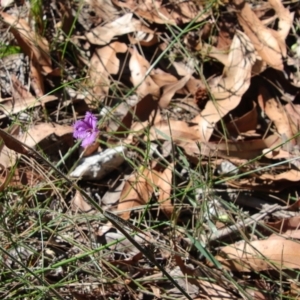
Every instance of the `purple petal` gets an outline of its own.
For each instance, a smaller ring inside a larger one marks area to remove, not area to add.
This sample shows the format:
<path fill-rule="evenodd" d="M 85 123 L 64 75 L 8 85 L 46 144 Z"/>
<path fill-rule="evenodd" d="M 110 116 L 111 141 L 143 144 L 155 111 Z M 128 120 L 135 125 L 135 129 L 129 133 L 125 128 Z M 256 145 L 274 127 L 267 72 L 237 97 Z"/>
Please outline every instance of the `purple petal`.
<path fill-rule="evenodd" d="M 82 147 L 86 147 L 92 144 L 93 144 L 97 137 L 97 133 L 99 133 L 95 131 L 93 132 L 88 133 L 88 134 L 83 140 L 81 144 Z"/>
<path fill-rule="evenodd" d="M 84 120 L 80 120 L 75 122 L 73 126 L 74 130 L 73 134 L 74 138 L 82 140 L 81 147 L 86 147 L 92 144 L 96 139 L 99 131 L 97 127 L 97 119 L 91 112 L 87 112 L 85 116 Z"/>
<path fill-rule="evenodd" d="M 77 132 L 76 137 L 74 133 L 73 137 L 74 135 L 74 138 L 83 140 L 84 138 L 85 140 L 86 136 L 88 136 L 89 133 L 85 131 L 86 132 Z"/>
<path fill-rule="evenodd" d="M 90 130 L 90 128 L 86 122 L 79 120 L 80 121 L 76 121 L 74 125 L 73 124 L 74 130 L 73 134 L 74 138 L 76 138 L 83 139 L 87 134 L 88 130 Z"/>
<path fill-rule="evenodd" d="M 95 129 L 97 128 L 97 118 L 90 112 L 86 112 L 86 114 L 84 120 L 90 127 L 90 128 Z"/>

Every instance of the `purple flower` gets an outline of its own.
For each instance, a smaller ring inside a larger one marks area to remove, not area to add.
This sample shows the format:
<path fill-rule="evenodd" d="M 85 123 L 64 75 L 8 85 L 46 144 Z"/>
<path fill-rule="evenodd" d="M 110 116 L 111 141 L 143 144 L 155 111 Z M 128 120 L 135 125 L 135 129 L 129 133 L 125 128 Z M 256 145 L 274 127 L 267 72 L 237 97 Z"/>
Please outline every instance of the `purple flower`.
<path fill-rule="evenodd" d="M 92 144 L 96 139 L 99 131 L 97 127 L 97 119 L 91 112 L 87 112 L 85 116 L 84 120 L 77 120 L 73 126 L 74 128 L 73 137 L 77 139 L 81 139 L 82 141 L 81 145 L 82 147 L 86 147 Z"/>

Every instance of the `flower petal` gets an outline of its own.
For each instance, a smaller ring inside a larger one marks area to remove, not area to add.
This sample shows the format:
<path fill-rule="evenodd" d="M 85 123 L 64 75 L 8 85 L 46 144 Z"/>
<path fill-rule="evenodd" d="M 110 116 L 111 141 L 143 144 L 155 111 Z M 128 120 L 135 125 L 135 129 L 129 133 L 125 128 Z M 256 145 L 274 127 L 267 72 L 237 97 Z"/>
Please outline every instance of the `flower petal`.
<path fill-rule="evenodd" d="M 97 137 L 98 133 L 99 132 L 90 132 L 83 140 L 81 144 L 82 147 L 86 147 L 94 143 Z"/>
<path fill-rule="evenodd" d="M 90 127 L 91 128 L 95 130 L 97 127 L 97 120 L 96 116 L 95 116 L 90 112 L 86 112 L 86 114 L 84 120 Z"/>
<path fill-rule="evenodd" d="M 79 139 L 77 138 L 82 139 L 86 136 L 89 129 L 90 129 L 87 123 L 81 120 L 80 120 L 76 122 L 75 123 L 73 126 L 74 128 L 73 137 Z"/>
<path fill-rule="evenodd" d="M 82 147 L 86 147 L 92 144 L 96 139 L 98 135 L 99 130 L 97 127 L 97 118 L 90 112 L 86 112 L 86 114 L 84 120 L 82 120 L 76 121 L 72 128 L 74 128 L 73 137 L 77 139 L 81 139 L 82 141 L 81 145 Z"/>

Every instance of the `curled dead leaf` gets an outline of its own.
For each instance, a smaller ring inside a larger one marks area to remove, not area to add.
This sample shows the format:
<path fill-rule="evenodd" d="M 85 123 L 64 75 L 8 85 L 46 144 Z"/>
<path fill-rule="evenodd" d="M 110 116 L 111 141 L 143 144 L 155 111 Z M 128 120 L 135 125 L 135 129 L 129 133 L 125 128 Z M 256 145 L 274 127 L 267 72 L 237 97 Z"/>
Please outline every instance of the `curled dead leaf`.
<path fill-rule="evenodd" d="M 170 165 L 164 169 L 162 168 L 154 162 L 151 169 L 146 168 L 141 172 L 135 172 L 126 182 L 122 191 L 117 209 L 118 212 L 122 212 L 120 216 L 124 219 L 129 219 L 131 211 L 136 207 L 147 204 L 150 200 L 153 193 L 156 188 L 158 188 L 159 194 L 158 199 L 160 207 L 167 217 L 171 216 L 173 212 L 173 206 L 171 202 L 170 197 L 172 182 L 172 165 Z"/>
<path fill-rule="evenodd" d="M 276 32 L 276 37 L 284 44 L 287 36 L 292 26 L 294 17 L 294 13 L 291 13 L 288 8 L 285 8 L 281 0 L 268 0 L 268 1 L 271 6 L 275 11 L 279 19 L 278 29 Z M 286 55 L 286 49 L 285 44 L 283 48 L 282 49 L 284 58 Z"/>
<path fill-rule="evenodd" d="M 104 25 L 102 24 L 94 28 L 90 31 L 86 33 L 86 37 L 88 41 L 92 44 L 97 45 L 104 45 L 109 44 L 114 37 L 130 33 L 131 32 L 138 31 L 142 29 L 142 25 L 140 21 L 133 18 L 133 13 L 127 13 L 113 21 Z"/>
<path fill-rule="evenodd" d="M 107 96 L 110 84 L 110 74 L 117 74 L 119 70 L 120 61 L 117 57 L 117 53 L 123 53 L 127 51 L 127 47 L 126 44 L 118 42 L 114 42 L 109 45 L 105 46 L 101 48 L 97 48 L 90 61 L 89 75 L 91 82 L 92 87 L 93 85 L 93 94 L 100 96 L 102 95 Z"/>
<path fill-rule="evenodd" d="M 185 76 L 177 82 L 168 84 L 163 87 L 163 92 L 159 100 L 159 106 L 162 108 L 166 108 L 169 104 L 171 102 L 172 98 L 177 91 L 184 87 L 191 77 L 191 75 L 189 74 Z"/>
<path fill-rule="evenodd" d="M 251 110 L 242 116 L 238 118 L 233 120 L 226 124 L 226 127 L 229 133 L 234 134 L 244 133 L 251 130 L 255 130 L 258 122 L 258 116 L 256 104 L 257 103 L 253 102 L 253 106 L 252 110 Z"/>
<path fill-rule="evenodd" d="M 132 48 L 134 49 L 129 49 L 131 56 L 129 63 L 129 67 L 131 72 L 131 81 L 137 92 L 139 96 L 143 97 L 147 95 L 147 94 L 151 94 L 155 99 L 158 99 L 160 95 L 160 89 L 159 87 L 148 74 L 148 70 L 150 69 L 150 64 L 143 56 L 139 54 L 136 48 Z"/>
<path fill-rule="evenodd" d="M 158 172 L 158 179 L 156 183 L 159 192 L 158 201 L 161 209 L 168 218 L 172 217 L 173 209 L 174 209 L 170 196 L 171 198 L 172 181 L 174 164 L 170 164 L 168 167 L 163 170 Z"/>
<path fill-rule="evenodd" d="M 259 99 L 258 99 L 261 107 L 264 111 L 271 121 L 273 121 L 279 134 L 287 139 L 292 138 L 298 131 L 297 126 L 287 113 L 284 106 L 277 100 L 270 95 L 266 88 L 260 87 Z M 294 144 L 295 144 L 295 141 L 290 141 Z"/>
<path fill-rule="evenodd" d="M 273 222 L 266 222 L 265 225 L 275 231 L 281 234 L 286 232 L 289 231 L 298 230 L 300 227 L 300 216 L 294 216 L 296 217 L 286 218 L 288 219 L 283 219 Z"/>
<path fill-rule="evenodd" d="M 300 269 L 300 244 L 297 242 L 289 240 L 273 239 L 275 240 L 263 240 L 248 242 L 243 241 L 239 243 L 226 246 L 222 248 L 220 253 L 216 258 L 224 267 L 230 270 L 235 271 L 249 272 L 250 271 L 260 271 L 276 269 L 282 270 L 287 268 L 296 269 Z"/>
<path fill-rule="evenodd" d="M 56 136 L 61 138 L 65 136 L 71 136 L 73 132 L 73 127 L 71 126 L 54 125 L 49 123 L 40 123 L 29 128 L 29 130 L 20 137 L 20 140 L 24 143 L 30 147 L 34 147 L 44 139 L 52 135 Z"/>
<path fill-rule="evenodd" d="M 126 220 L 130 218 L 131 211 L 136 207 L 148 203 L 153 192 L 154 188 L 153 181 L 153 177 L 155 177 L 154 181 L 156 181 L 157 175 L 148 169 L 144 169 L 141 173 L 137 172 L 130 177 L 125 184 L 121 194 L 120 200 L 116 211 L 121 212 L 120 217 Z"/>
<path fill-rule="evenodd" d="M 131 44 L 138 44 L 142 46 L 149 47 L 154 45 L 158 43 L 159 41 L 157 34 L 156 34 L 151 30 L 147 28 L 143 28 L 143 31 L 138 31 L 128 35 L 129 41 L 130 39 Z"/>
<path fill-rule="evenodd" d="M 288 170 L 284 172 L 277 174 L 273 174 L 265 173 L 260 175 L 259 178 L 263 180 L 267 180 L 280 181 L 282 180 L 295 182 L 300 181 L 300 171 L 291 169 L 293 170 Z"/>
<path fill-rule="evenodd" d="M 178 82 L 178 80 L 175 76 L 160 69 L 154 69 L 151 73 L 151 75 L 150 75 L 154 82 L 160 87 L 166 86 L 166 85 Z"/>
<path fill-rule="evenodd" d="M 23 98 L 23 97 L 18 99 L 18 102 L 14 99 L 9 99 L 5 101 L 5 102 L 1 104 L 0 110 L 3 114 L 4 115 L 0 115 L 0 119 L 7 117 L 8 115 L 15 114 L 23 110 L 32 108 L 38 106 L 42 105 L 42 106 L 46 103 L 56 100 L 57 100 L 57 97 L 50 95 L 48 96 L 42 96 L 41 98 L 31 97 Z"/>
<path fill-rule="evenodd" d="M 237 14 L 239 23 L 243 27 L 244 31 L 251 41 L 260 57 L 272 67 L 279 70 L 283 70 L 283 65 L 282 56 L 286 51 L 284 43 L 276 37 L 275 31 L 268 28 L 263 24 L 252 10 L 249 4 L 242 0 L 233 0 L 232 2 L 237 10 Z"/>
<path fill-rule="evenodd" d="M 202 156 L 211 157 L 237 157 L 241 159 L 249 159 L 254 158 L 262 154 L 263 151 L 268 144 L 271 148 L 281 143 L 280 139 L 277 135 L 272 135 L 265 139 L 256 139 L 247 141 L 227 142 L 210 143 L 189 141 L 179 141 L 175 142 L 178 146 L 182 147 L 185 153 L 188 157 L 193 163 L 198 163 Z"/>
<path fill-rule="evenodd" d="M 172 119 L 168 121 L 161 121 L 152 126 L 149 132 L 149 138 L 147 135 L 146 139 L 150 138 L 150 140 L 164 140 L 173 141 L 176 143 L 180 141 L 182 142 L 185 141 L 199 141 L 200 137 L 198 133 L 193 127 L 189 127 L 187 123 L 183 121 L 177 121 Z"/>
<path fill-rule="evenodd" d="M 240 102 L 241 98 L 248 88 L 250 84 L 251 74 L 251 68 L 255 61 L 255 57 L 253 45 L 244 33 L 237 31 L 233 39 L 228 58 L 228 65 L 224 70 L 222 77 L 218 80 L 216 85 L 212 86 L 210 92 L 213 97 L 213 100 L 208 101 L 203 111 L 197 117 L 193 119 L 193 122 L 197 123 L 200 136 L 202 141 L 209 141 L 217 122 L 230 111 L 236 107 Z"/>
<path fill-rule="evenodd" d="M 92 206 L 88 203 L 85 201 L 83 197 L 79 191 L 76 191 L 76 192 L 72 200 L 71 201 L 71 209 L 76 212 L 79 210 L 81 212 L 87 212 L 91 210 L 92 208 Z"/>
<path fill-rule="evenodd" d="M 2 129 L 0 129 L 0 136 L 4 142 L 5 146 L 9 149 L 14 151 L 20 154 L 27 155 L 28 155 L 28 150 L 19 142 L 17 137 L 10 133 Z M 3 146 L 2 150 L 3 152 L 3 148 L 4 148 Z"/>

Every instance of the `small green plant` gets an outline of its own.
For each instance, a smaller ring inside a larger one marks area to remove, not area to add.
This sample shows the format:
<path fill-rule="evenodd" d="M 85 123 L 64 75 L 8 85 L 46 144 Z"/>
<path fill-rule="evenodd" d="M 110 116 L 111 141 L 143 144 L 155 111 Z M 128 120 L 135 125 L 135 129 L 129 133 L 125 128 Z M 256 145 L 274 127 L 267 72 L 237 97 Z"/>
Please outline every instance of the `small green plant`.
<path fill-rule="evenodd" d="M 17 54 L 22 52 L 21 48 L 18 46 L 6 45 L 0 44 L 0 59 L 4 59 L 3 58 L 8 56 L 10 55 Z"/>

